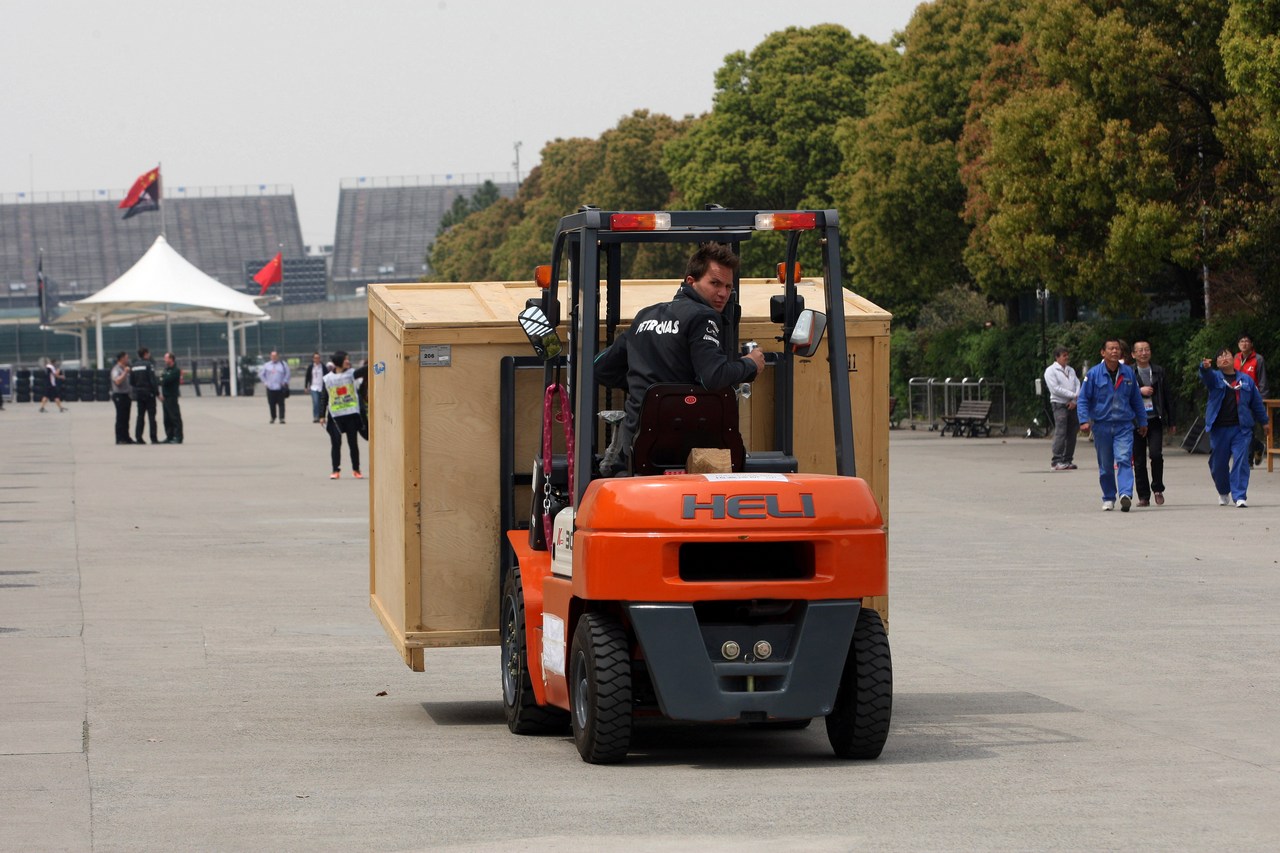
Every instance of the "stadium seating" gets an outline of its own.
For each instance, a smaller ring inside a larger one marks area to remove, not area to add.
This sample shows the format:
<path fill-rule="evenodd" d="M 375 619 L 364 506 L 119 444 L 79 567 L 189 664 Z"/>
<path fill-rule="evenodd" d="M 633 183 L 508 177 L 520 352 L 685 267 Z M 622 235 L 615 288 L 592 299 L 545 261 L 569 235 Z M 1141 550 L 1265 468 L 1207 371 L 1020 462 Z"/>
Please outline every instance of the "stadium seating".
<path fill-rule="evenodd" d="M 417 282 L 430 273 L 425 259 L 443 218 L 457 197 L 471 197 L 482 184 L 469 183 L 456 185 L 343 187 L 340 191 L 331 276 L 335 291 L 343 295 L 371 282 Z M 513 198 L 518 186 L 515 182 L 495 183 L 501 197 Z"/>

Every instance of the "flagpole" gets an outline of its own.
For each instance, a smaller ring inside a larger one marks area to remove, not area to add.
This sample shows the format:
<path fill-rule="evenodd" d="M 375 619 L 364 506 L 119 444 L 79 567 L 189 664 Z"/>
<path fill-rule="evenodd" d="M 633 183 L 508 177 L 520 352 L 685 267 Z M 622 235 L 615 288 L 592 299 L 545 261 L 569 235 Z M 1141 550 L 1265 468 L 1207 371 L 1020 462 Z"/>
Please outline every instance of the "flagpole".
<path fill-rule="evenodd" d="M 286 337 L 285 314 L 286 297 L 285 290 L 285 281 L 283 275 L 283 258 L 282 254 L 283 248 L 283 243 L 278 243 L 278 249 L 281 258 L 280 271 L 281 278 L 280 282 L 281 308 L 281 343 L 280 347 L 283 351 Z"/>
<path fill-rule="evenodd" d="M 163 182 L 161 165 L 163 164 L 158 162 L 156 173 L 157 193 L 157 204 L 160 215 L 161 227 L 161 236 L 165 237 L 167 242 L 167 233 L 165 217 L 164 193 L 162 183 Z"/>
<path fill-rule="evenodd" d="M 47 323 L 46 281 L 43 272 L 43 250 L 41 247 L 38 251 L 37 285 L 38 287 L 38 300 L 40 327 L 43 328 Z"/>

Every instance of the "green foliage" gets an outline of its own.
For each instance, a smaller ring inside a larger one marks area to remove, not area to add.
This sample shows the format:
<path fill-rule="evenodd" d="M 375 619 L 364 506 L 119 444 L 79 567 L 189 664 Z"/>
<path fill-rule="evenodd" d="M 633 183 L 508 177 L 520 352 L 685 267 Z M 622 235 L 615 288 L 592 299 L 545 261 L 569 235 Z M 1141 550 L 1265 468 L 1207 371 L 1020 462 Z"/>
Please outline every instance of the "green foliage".
<path fill-rule="evenodd" d="M 487 180 L 469 197 L 461 195 L 455 198 L 450 208 L 441 218 L 437 236 L 465 219 L 471 214 L 480 212 L 498 201 L 500 197 L 500 192 L 495 184 L 491 180 Z"/>
<path fill-rule="evenodd" d="M 1081 373 L 1099 361 L 1102 344 L 1107 337 L 1119 337 L 1131 345 L 1140 339 L 1151 343 L 1155 363 L 1165 366 L 1174 396 L 1177 426 L 1186 427 L 1203 412 L 1204 398 L 1197 370 L 1201 358 L 1212 357 L 1224 345 L 1234 350 L 1241 334 L 1248 332 L 1264 357 L 1273 352 L 1280 363 L 1280 315 L 1224 317 L 1207 325 L 1195 319 L 1166 325 L 1144 321 L 1104 321 L 1051 324 L 1045 330 L 1043 346 L 1039 327 L 1031 323 L 1008 328 L 984 328 L 972 318 L 957 319 L 951 324 L 913 330 L 896 326 L 891 333 L 890 393 L 900 399 L 898 413 L 905 418 L 911 377 L 987 379 L 1004 383 L 1010 423 L 1025 424 L 1039 414 L 1041 404 L 1034 394 L 1034 384 L 1051 361 L 1052 348 L 1061 345 L 1070 349 L 1072 365 Z"/>
<path fill-rule="evenodd" d="M 900 45 L 902 53 L 873 84 L 876 93 L 864 119 L 853 115 L 840 123 L 837 139 L 844 160 L 830 188 L 841 214 L 852 287 L 895 313 L 909 323 L 935 292 L 974 280 L 964 263 L 963 254 L 969 229 L 960 216 L 966 200 L 957 165 L 957 143 L 964 129 L 971 88 L 980 75 L 994 46 L 1016 42 L 1021 30 L 1013 24 L 1017 3 L 963 0 L 941 0 L 920 6 L 906 29 Z"/>
<path fill-rule="evenodd" d="M 1143 310 L 1146 291 L 1171 284 L 1176 295 L 1191 296 L 1197 267 L 1207 251 L 1211 264 L 1227 260 L 1206 221 L 1207 206 L 1224 191 L 1217 181 L 1229 175 L 1230 153 L 1217 136 L 1214 108 L 1227 95 L 1216 40 L 1226 14 L 1223 0 L 1160 0 L 1141 4 L 1078 0 L 1037 0 L 1027 6 L 1021 66 L 992 64 L 975 92 L 963 154 L 962 174 L 968 194 L 966 218 L 974 226 L 964 260 L 982 288 L 994 296 L 1010 296 L 1046 281 L 1059 293 L 1080 298 L 1113 315 Z"/>
<path fill-rule="evenodd" d="M 753 49 L 731 53 L 717 72 L 711 112 L 681 121 L 639 110 L 596 139 L 557 139 L 515 198 L 477 209 L 457 202 L 429 260 L 442 279 L 523 279 L 545 256 L 555 223 L 583 203 L 618 209 L 696 208 L 710 202 L 750 209 L 834 206 L 840 212 L 846 282 L 908 324 L 950 322 L 924 313 L 938 295 L 969 288 L 996 302 L 1011 302 L 1042 286 L 1108 317 L 1141 316 L 1150 298 L 1201 305 L 1201 268 L 1211 272 L 1214 314 L 1280 311 L 1280 0 L 938 0 L 922 4 L 893 44 L 876 44 L 833 24 L 774 32 Z M 678 275 L 683 253 L 654 245 L 627 259 L 624 276 Z M 744 244 L 744 270 L 767 270 L 782 257 L 778 235 L 760 235 Z M 800 260 L 811 270 L 818 260 L 812 252 Z"/>
<path fill-rule="evenodd" d="M 939 294 L 921 310 L 917 328 L 926 331 L 958 327 L 984 327 L 990 325 L 1005 326 L 1008 314 L 1003 306 L 995 306 L 983 296 L 966 287 L 958 285 Z"/>
<path fill-rule="evenodd" d="M 559 219 L 586 203 L 613 209 L 662 209 L 670 204 L 671 184 L 660 164 L 662 147 L 684 129 L 684 123 L 659 114 L 637 111 L 597 139 L 555 139 L 543 148 L 540 162 L 521 186 L 514 201 L 498 200 L 479 213 L 473 212 L 441 236 L 432 248 L 430 260 L 436 281 L 525 280 L 536 265 L 549 262 L 550 240 Z M 679 271 L 679 259 L 671 253 L 651 248 L 628 258 L 624 275 L 671 275 Z"/>
<path fill-rule="evenodd" d="M 864 115 L 869 82 L 892 61 L 893 51 L 828 23 L 807 29 L 793 28 L 771 34 L 750 53 L 731 53 L 715 77 L 714 110 L 694 121 L 687 133 L 673 139 L 663 151 L 663 164 L 671 176 L 680 206 L 697 208 L 711 202 L 742 209 L 826 208 L 833 205 L 828 185 L 841 166 L 841 153 L 835 139 L 835 127 L 842 119 Z M 744 266 L 764 266 L 781 260 L 776 246 L 754 239 L 743 248 Z M 801 259 L 812 266 L 817 256 Z"/>

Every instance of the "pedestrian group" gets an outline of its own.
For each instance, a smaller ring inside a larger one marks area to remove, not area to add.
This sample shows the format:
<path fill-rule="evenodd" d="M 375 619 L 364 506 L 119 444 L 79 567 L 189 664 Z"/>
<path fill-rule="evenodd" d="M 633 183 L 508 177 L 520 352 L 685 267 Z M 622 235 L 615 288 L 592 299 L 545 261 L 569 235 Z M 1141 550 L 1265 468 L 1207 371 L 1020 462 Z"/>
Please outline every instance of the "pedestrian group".
<path fill-rule="evenodd" d="M 1137 507 L 1165 504 L 1163 445 L 1165 433 L 1176 434 L 1172 396 L 1165 368 L 1153 363 L 1150 342 L 1138 341 L 1131 349 L 1120 339 L 1108 338 L 1100 351 L 1101 361 L 1087 371 L 1082 381 L 1070 366 L 1070 351 L 1059 345 L 1043 375 L 1055 419 L 1051 466 L 1054 471 L 1076 470 L 1073 459 L 1077 433 L 1092 434 L 1097 460 L 1103 510 L 1128 512 L 1136 500 Z M 1250 470 L 1263 447 L 1255 435 L 1255 425 L 1266 427 L 1269 419 L 1262 401 L 1268 391 L 1263 357 L 1254 350 L 1251 335 L 1242 335 L 1235 355 L 1228 346 L 1199 364 L 1199 378 L 1209 392 L 1203 422 L 1210 443 L 1209 468 L 1219 505 L 1247 508 Z"/>

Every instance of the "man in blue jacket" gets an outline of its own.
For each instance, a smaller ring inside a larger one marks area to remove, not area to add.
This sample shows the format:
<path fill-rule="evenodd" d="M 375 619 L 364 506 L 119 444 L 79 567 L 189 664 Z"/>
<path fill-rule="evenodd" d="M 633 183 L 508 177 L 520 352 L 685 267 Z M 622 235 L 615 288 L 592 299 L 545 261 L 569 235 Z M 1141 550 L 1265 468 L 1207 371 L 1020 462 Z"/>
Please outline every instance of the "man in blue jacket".
<path fill-rule="evenodd" d="M 1113 510 L 1118 495 L 1122 512 L 1128 512 L 1132 503 L 1134 486 L 1132 451 L 1136 424 L 1138 434 L 1145 436 L 1147 431 L 1147 419 L 1136 376 L 1130 366 L 1121 363 L 1122 346 L 1117 338 L 1106 339 L 1100 354 L 1103 360 L 1088 371 L 1079 392 L 1077 410 L 1082 432 L 1092 432 L 1098 461 L 1104 511 Z"/>
<path fill-rule="evenodd" d="M 1201 381 L 1209 390 L 1205 419 L 1211 446 L 1209 465 L 1212 478 L 1222 506 L 1234 505 L 1239 508 L 1247 507 L 1247 492 L 1250 475 L 1250 447 L 1255 421 L 1266 427 L 1268 419 L 1258 388 L 1247 373 L 1235 369 L 1231 348 L 1222 348 L 1216 358 L 1217 370 L 1213 369 L 1212 361 L 1206 358 L 1201 362 L 1199 373 Z"/>

